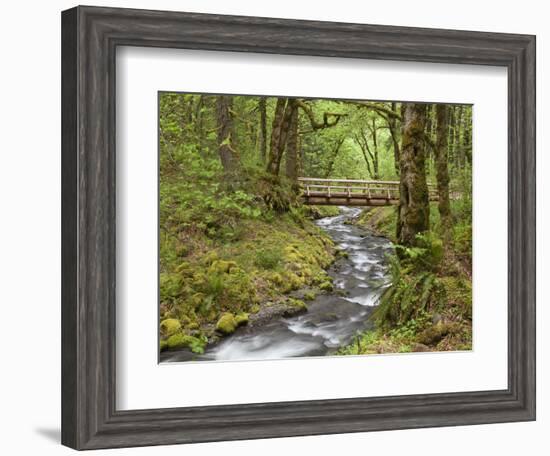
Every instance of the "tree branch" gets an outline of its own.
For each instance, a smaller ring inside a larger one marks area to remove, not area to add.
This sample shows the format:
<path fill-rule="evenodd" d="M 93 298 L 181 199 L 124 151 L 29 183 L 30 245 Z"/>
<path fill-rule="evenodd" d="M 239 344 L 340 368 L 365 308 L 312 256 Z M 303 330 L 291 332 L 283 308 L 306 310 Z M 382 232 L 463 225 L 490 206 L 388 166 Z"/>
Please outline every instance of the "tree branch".
<path fill-rule="evenodd" d="M 323 121 L 319 122 L 315 119 L 315 115 L 312 108 L 301 100 L 297 99 L 295 101 L 296 105 L 302 109 L 309 119 L 313 131 L 320 129 L 332 127 L 336 125 L 342 117 L 348 116 L 344 113 L 339 113 L 325 112 L 323 115 Z M 330 120 L 332 117 L 332 121 Z"/>

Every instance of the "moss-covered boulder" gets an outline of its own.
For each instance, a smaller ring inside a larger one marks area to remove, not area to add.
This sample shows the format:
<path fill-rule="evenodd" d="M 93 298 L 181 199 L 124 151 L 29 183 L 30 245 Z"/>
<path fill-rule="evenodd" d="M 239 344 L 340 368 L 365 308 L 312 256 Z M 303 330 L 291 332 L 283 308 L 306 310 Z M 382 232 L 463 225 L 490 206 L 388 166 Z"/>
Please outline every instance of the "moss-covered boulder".
<path fill-rule="evenodd" d="M 160 329 L 161 335 L 167 337 L 172 335 L 180 331 L 181 329 L 181 324 L 179 320 L 174 318 L 169 318 L 162 321 L 161 321 L 160 325 Z"/>
<path fill-rule="evenodd" d="M 211 274 L 230 273 L 233 268 L 238 268 L 237 263 L 233 261 L 214 260 L 207 271 Z"/>
<path fill-rule="evenodd" d="M 299 299 L 290 298 L 287 302 L 293 307 L 301 311 L 307 311 L 307 306 L 305 302 Z"/>
<path fill-rule="evenodd" d="M 329 292 L 333 291 L 334 288 L 332 283 L 329 281 L 325 281 L 319 285 L 320 290 L 324 291 Z"/>
<path fill-rule="evenodd" d="M 420 333 L 417 339 L 419 343 L 429 346 L 431 345 L 435 345 L 440 342 L 443 338 L 452 333 L 456 332 L 457 328 L 457 325 L 450 323 L 444 323 L 440 321 L 440 322 L 435 325 L 429 327 Z"/>
<path fill-rule="evenodd" d="M 305 292 L 303 297 L 305 301 L 306 300 L 311 301 L 315 299 L 316 297 L 316 295 L 314 291 L 309 291 Z"/>
<path fill-rule="evenodd" d="M 203 353 L 206 343 L 206 339 L 201 339 L 197 337 L 191 336 L 180 332 L 173 335 L 168 338 L 165 342 L 164 348 L 169 349 L 174 349 L 187 348 L 191 349 L 194 353 Z M 162 350 L 162 344 L 161 347 Z"/>
<path fill-rule="evenodd" d="M 238 326 L 242 326 L 248 324 L 249 318 L 249 314 L 245 312 L 241 312 L 235 316 L 235 320 Z"/>
<path fill-rule="evenodd" d="M 223 334 L 227 335 L 233 333 L 236 329 L 238 327 L 238 323 L 236 317 L 231 313 L 227 312 L 227 313 L 222 314 L 216 324 L 216 329 Z"/>

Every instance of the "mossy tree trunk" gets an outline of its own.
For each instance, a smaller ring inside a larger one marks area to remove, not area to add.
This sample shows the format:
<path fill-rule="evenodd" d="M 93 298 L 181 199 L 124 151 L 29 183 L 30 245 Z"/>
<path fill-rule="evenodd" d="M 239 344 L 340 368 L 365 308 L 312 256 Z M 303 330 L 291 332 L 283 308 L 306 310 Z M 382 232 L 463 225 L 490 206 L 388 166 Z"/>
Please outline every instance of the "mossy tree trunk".
<path fill-rule="evenodd" d="M 260 126 L 259 130 L 260 140 L 259 140 L 260 158 L 261 162 L 264 163 L 266 159 L 267 151 L 267 118 L 266 97 L 259 97 L 258 107 L 260 115 Z"/>
<path fill-rule="evenodd" d="M 399 164 L 400 148 L 399 144 L 400 140 L 400 131 L 397 124 L 397 118 L 394 116 L 388 116 L 387 121 L 393 145 L 393 149 L 394 163 L 395 172 L 397 176 L 400 174 L 400 166 Z M 397 103 L 393 102 L 391 104 L 391 111 L 397 112 Z"/>
<path fill-rule="evenodd" d="M 448 242 L 451 238 L 452 223 L 451 216 L 449 193 L 448 151 L 447 135 L 448 121 L 448 107 L 444 104 L 436 104 L 436 111 L 437 123 L 436 138 L 435 159 L 436 169 L 437 187 L 439 198 L 439 202 L 438 207 L 441 220 L 441 225 L 444 239 Z"/>
<path fill-rule="evenodd" d="M 429 198 L 426 177 L 425 160 L 426 156 L 424 139 L 426 112 L 426 104 L 404 103 L 402 107 L 402 138 L 400 158 L 400 200 L 398 208 L 397 237 L 399 244 L 412 247 L 416 241 L 416 234 L 429 230 Z"/>
<path fill-rule="evenodd" d="M 298 147 L 298 110 L 297 106 L 293 106 L 290 120 L 286 154 L 286 175 L 293 183 L 296 188 L 297 185 L 297 180 L 299 172 Z"/>
<path fill-rule="evenodd" d="M 232 97 L 228 96 L 218 96 L 216 102 L 217 134 L 218 151 L 223 168 L 226 175 L 234 174 L 237 169 L 239 162 L 239 157 L 234 145 L 234 126 L 232 110 Z"/>
<path fill-rule="evenodd" d="M 281 161 L 285 148 L 290 128 L 290 123 L 292 115 L 296 108 L 296 101 L 288 98 L 278 98 L 277 101 L 273 122 L 270 148 L 267 166 L 267 171 L 274 175 L 279 175 Z"/>

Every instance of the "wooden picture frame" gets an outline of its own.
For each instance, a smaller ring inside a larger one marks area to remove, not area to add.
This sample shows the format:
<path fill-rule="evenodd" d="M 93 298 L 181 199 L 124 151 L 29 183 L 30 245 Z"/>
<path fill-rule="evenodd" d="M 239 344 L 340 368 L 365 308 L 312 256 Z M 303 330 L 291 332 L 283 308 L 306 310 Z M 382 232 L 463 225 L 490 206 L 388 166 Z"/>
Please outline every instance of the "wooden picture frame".
<path fill-rule="evenodd" d="M 62 12 L 62 443 L 76 449 L 88 449 L 293 436 L 535 420 L 535 36 L 352 24 L 93 7 L 78 7 Z M 115 240 L 115 49 L 121 45 L 389 60 L 501 66 L 508 68 L 508 255 L 508 388 L 504 390 L 381 397 L 122 411 L 115 407 Z"/>

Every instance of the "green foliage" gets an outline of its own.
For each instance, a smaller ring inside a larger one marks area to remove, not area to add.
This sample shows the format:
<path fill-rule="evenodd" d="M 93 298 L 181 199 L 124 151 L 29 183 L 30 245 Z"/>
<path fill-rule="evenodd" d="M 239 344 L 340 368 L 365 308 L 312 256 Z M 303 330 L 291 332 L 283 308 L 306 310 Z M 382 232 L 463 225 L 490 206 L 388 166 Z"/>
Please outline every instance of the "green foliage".
<path fill-rule="evenodd" d="M 232 96 L 231 116 L 234 130 L 223 142 L 232 148 L 239 160 L 237 173 L 225 173 L 220 161 L 215 95 L 161 93 L 159 100 L 160 157 L 159 215 L 161 348 L 187 347 L 198 353 L 210 339 L 223 316 L 232 315 L 235 325 L 246 324 L 249 313 L 257 313 L 266 302 L 287 302 L 289 292 L 312 287 L 330 291 L 333 286 L 325 270 L 336 257 L 333 242 L 310 222 L 312 218 L 338 215 L 338 207 L 301 207 L 296 185 L 284 177 L 284 156 L 279 177 L 266 172 L 265 159 L 260 155 L 259 97 Z M 422 315 L 450 306 L 449 314 L 454 318 L 471 315 L 471 289 L 468 278 L 441 272 L 451 268 L 442 244 L 437 209 L 432 205 L 431 232 L 421 235 L 415 247 L 398 248 L 401 258 L 390 263 L 393 285 L 383 294 L 377 315 L 389 331 L 363 337 L 389 337 L 390 341 L 378 344 L 376 350 L 406 351 L 414 348 L 413 335 L 420 331 Z M 367 146 L 378 154 L 377 178 L 388 180 L 396 179 L 392 137 L 385 117 L 375 109 L 367 109 L 359 103 L 330 100 L 305 100 L 319 122 L 326 121 L 326 113 L 339 113 L 338 123 L 326 128 L 313 128 L 309 118 L 299 109 L 300 152 L 301 174 L 310 177 L 370 178 L 373 171 L 355 137 L 364 132 Z M 453 217 L 452 260 L 467 268 L 471 262 L 471 144 L 467 142 L 472 108 L 464 107 L 464 127 L 458 134 L 451 162 L 451 201 Z M 357 222 L 390 239 L 395 236 L 396 214 L 394 207 L 383 207 L 364 212 Z M 268 148 L 276 98 L 267 97 L 267 144 Z M 376 102 L 369 104 L 399 112 L 400 104 Z M 428 178 L 433 181 L 433 166 L 428 158 Z M 459 337 L 457 343 L 469 345 L 467 334 Z M 303 293 L 304 299 L 314 299 L 315 292 Z M 303 301 L 296 301 L 297 307 L 305 308 Z M 368 346 L 368 340 L 362 340 L 362 346 Z"/>
<path fill-rule="evenodd" d="M 408 262 L 413 268 L 419 271 L 430 270 L 428 271 L 433 271 L 437 269 L 443 257 L 444 253 L 443 241 L 432 232 L 429 231 L 424 233 L 420 233 L 416 235 L 416 246 L 412 247 L 406 247 L 398 245 L 396 247 L 397 252 L 401 258 Z"/>
<path fill-rule="evenodd" d="M 283 260 L 283 255 L 280 249 L 261 249 L 256 252 L 255 265 L 260 268 L 268 270 L 273 270 L 278 268 L 281 264 Z"/>
<path fill-rule="evenodd" d="M 401 265 L 397 257 L 393 255 L 390 259 L 391 286 L 385 290 L 380 299 L 379 304 L 373 313 L 373 317 L 379 326 L 389 328 L 401 325 L 405 323 L 412 318 L 416 317 L 424 311 L 430 308 L 429 306 L 434 294 L 439 290 L 439 284 L 434 273 L 430 272 L 423 272 L 416 274 L 411 274 L 409 270 L 404 270 Z"/>
<path fill-rule="evenodd" d="M 166 349 L 173 349 L 188 348 L 195 353 L 203 353 L 206 343 L 205 337 L 199 338 L 181 333 L 176 333 L 168 338 L 164 343 L 164 345 L 161 341 L 161 350 Z"/>

